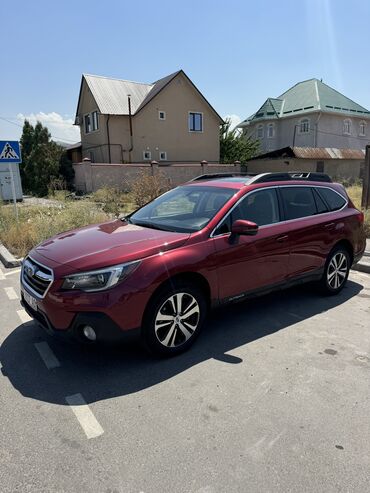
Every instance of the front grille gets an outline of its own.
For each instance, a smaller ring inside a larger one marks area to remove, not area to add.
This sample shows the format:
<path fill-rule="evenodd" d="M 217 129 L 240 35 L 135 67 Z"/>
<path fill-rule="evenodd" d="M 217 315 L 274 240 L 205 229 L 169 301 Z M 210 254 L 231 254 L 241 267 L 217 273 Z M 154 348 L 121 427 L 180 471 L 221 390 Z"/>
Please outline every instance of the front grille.
<path fill-rule="evenodd" d="M 50 269 L 39 264 L 29 257 L 27 257 L 23 263 L 22 270 L 22 276 L 24 284 L 28 287 L 36 294 L 42 297 L 44 296 L 51 283 L 53 279 L 53 274 Z"/>

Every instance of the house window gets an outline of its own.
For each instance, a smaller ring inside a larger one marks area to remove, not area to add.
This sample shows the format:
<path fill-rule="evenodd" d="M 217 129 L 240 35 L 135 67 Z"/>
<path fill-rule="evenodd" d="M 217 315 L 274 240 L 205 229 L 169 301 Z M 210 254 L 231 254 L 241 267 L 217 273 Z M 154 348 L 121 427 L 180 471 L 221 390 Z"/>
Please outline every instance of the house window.
<path fill-rule="evenodd" d="M 366 122 L 362 121 L 361 121 L 359 125 L 359 135 L 361 136 L 365 136 L 366 132 Z"/>
<path fill-rule="evenodd" d="M 91 119 L 90 114 L 88 114 L 84 116 L 84 124 L 85 132 L 86 134 L 91 132 Z"/>
<path fill-rule="evenodd" d="M 273 123 L 269 123 L 271 124 L 268 124 L 267 131 L 267 137 L 269 138 L 273 138 L 275 135 L 275 125 Z"/>
<path fill-rule="evenodd" d="M 166 118 L 166 112 L 164 111 L 158 111 L 158 116 L 159 120 L 165 120 Z"/>
<path fill-rule="evenodd" d="M 202 132 L 203 130 L 203 114 L 201 113 L 189 112 L 188 123 L 190 133 L 191 132 Z"/>
<path fill-rule="evenodd" d="M 351 120 L 349 119 L 345 119 L 343 123 L 343 134 L 350 135 L 351 133 Z"/>
<path fill-rule="evenodd" d="M 299 130 L 301 134 L 304 133 L 309 133 L 310 127 L 310 120 L 307 118 L 301 120 L 299 126 Z"/>
<path fill-rule="evenodd" d="M 95 111 L 91 113 L 92 125 L 92 130 L 95 131 L 99 129 L 99 126 L 98 113 L 99 112 Z"/>
<path fill-rule="evenodd" d="M 149 151 L 143 151 L 143 159 L 146 160 L 150 160 L 151 158 L 151 152 Z"/>
<path fill-rule="evenodd" d="M 259 124 L 257 127 L 257 138 L 259 139 L 263 138 L 264 134 L 264 131 L 263 124 Z"/>
<path fill-rule="evenodd" d="M 162 161 L 166 161 L 167 159 L 167 152 L 165 151 L 161 151 L 160 154 L 160 160 Z"/>

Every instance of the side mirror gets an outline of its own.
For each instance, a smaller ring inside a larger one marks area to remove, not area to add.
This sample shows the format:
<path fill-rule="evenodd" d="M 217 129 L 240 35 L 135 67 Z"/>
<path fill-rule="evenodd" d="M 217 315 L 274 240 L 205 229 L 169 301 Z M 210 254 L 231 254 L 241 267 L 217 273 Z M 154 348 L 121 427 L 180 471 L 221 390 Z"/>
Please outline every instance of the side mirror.
<path fill-rule="evenodd" d="M 235 221 L 232 225 L 231 230 L 232 235 L 248 235 L 252 236 L 257 234 L 258 230 L 258 225 L 255 223 L 251 221 L 239 219 Z"/>

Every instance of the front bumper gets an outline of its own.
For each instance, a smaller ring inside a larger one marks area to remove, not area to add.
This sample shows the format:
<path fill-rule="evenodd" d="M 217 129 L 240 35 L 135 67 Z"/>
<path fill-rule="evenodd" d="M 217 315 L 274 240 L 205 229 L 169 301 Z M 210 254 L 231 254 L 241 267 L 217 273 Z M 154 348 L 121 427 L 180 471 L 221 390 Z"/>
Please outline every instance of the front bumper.
<path fill-rule="evenodd" d="M 82 328 L 86 325 L 92 326 L 96 334 L 96 343 L 102 342 L 106 342 L 110 343 L 122 341 L 127 341 L 137 337 L 140 329 L 132 329 L 127 331 L 123 331 L 107 314 L 99 312 L 81 312 L 75 314 L 70 325 L 67 329 L 58 329 L 53 326 L 45 312 L 41 309 L 35 310 L 27 303 L 22 294 L 21 303 L 27 313 L 31 317 L 50 335 L 62 338 L 68 340 L 72 340 L 87 343 L 92 343 L 82 334 Z"/>

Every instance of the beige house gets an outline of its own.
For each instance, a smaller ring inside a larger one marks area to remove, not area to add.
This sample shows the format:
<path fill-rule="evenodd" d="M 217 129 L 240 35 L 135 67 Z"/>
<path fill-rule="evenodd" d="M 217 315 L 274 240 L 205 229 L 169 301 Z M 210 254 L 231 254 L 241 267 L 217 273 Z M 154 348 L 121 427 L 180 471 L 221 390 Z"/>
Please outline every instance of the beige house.
<path fill-rule="evenodd" d="M 216 164 L 219 159 L 219 129 L 222 119 L 183 71 L 180 70 L 151 84 L 133 82 L 92 75 L 83 75 L 80 90 L 75 123 L 80 126 L 81 138 L 81 158 L 88 158 L 97 163 L 145 163 L 153 160 L 164 163 L 197 162 L 204 160 Z"/>

